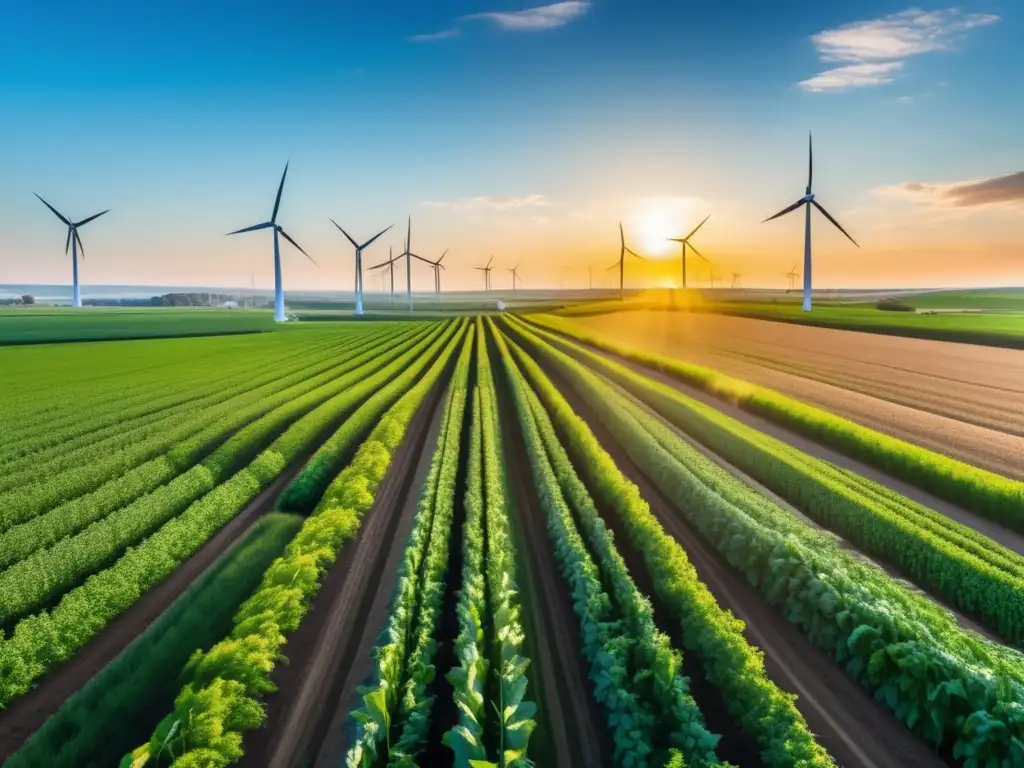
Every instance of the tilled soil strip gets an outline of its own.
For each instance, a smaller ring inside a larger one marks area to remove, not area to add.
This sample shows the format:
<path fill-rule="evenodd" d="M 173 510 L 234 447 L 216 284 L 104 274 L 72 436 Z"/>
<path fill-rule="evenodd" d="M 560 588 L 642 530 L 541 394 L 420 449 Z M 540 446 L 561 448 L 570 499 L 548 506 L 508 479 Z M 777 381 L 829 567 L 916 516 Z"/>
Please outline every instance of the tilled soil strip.
<path fill-rule="evenodd" d="M 583 419 L 626 477 L 637 486 L 664 529 L 682 545 L 702 581 L 720 604 L 746 623 L 746 638 L 764 651 L 766 674 L 783 689 L 797 695 L 796 705 L 820 742 L 844 768 L 935 768 L 946 764 L 854 680 L 804 636 L 798 627 L 776 612 L 758 591 L 721 559 L 710 545 L 682 519 L 669 502 L 633 462 L 593 412 L 554 370 L 546 370 L 578 415 Z M 642 557 L 632 546 L 623 529 L 614 519 L 605 519 L 617 533 L 615 541 L 629 563 L 642 562 Z"/>
<path fill-rule="evenodd" d="M 242 766 L 297 766 L 318 749 L 329 751 L 332 766 L 343 753 L 344 721 L 357 684 L 364 682 L 371 671 L 369 653 L 385 622 L 401 557 L 415 512 L 418 489 L 429 468 L 432 447 L 440 427 L 441 397 L 448 377 L 442 377 L 411 421 L 381 483 L 357 537 L 343 546 L 309 612 L 282 651 L 290 663 L 278 666 L 272 678 L 279 689 L 266 697 L 267 726 L 246 735 Z M 364 670 L 345 696 L 344 681 L 357 667 Z M 345 705 L 334 711 L 341 694 Z"/>

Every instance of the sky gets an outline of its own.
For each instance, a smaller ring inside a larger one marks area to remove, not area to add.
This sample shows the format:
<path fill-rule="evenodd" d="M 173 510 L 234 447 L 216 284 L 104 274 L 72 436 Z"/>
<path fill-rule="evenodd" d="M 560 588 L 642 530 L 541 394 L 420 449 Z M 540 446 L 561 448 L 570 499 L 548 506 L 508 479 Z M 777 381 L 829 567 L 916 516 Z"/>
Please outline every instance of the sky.
<path fill-rule="evenodd" d="M 781 287 L 804 249 L 801 213 L 760 223 L 805 193 L 808 131 L 814 131 L 814 194 L 860 245 L 858 249 L 817 213 L 813 222 L 815 286 L 862 287 L 1024 285 L 1024 45 L 1024 6 L 1016 0 L 945 2 L 680 2 L 676 0 L 573 0 L 538 6 L 525 0 L 218 2 L 139 3 L 135 0 L 55 1 L 6 8 L 0 71 L 0 283 L 68 283 L 72 275 L 63 226 L 34 196 L 35 192 L 76 221 L 108 208 L 111 212 L 84 227 L 83 295 L 91 284 L 273 286 L 272 244 L 269 231 L 225 237 L 226 232 L 268 220 L 285 162 L 290 164 L 278 222 L 317 262 L 282 244 L 285 289 L 352 289 L 353 249 L 329 221 L 331 217 L 360 241 L 394 224 L 363 256 L 368 266 L 401 251 L 408 217 L 412 218 L 412 251 L 431 259 L 447 250 L 444 289 L 482 288 L 479 266 L 494 255 L 493 287 L 510 287 L 509 267 L 517 266 L 525 288 L 612 286 L 622 220 L 628 246 L 647 260 L 627 257 L 626 286 L 678 284 L 678 247 L 666 241 L 711 216 L 692 241 L 726 282 L 737 272 L 743 286 Z M 707 284 L 707 264 L 691 259 L 690 285 Z M 432 287 L 429 267 L 414 265 L 414 288 Z"/>

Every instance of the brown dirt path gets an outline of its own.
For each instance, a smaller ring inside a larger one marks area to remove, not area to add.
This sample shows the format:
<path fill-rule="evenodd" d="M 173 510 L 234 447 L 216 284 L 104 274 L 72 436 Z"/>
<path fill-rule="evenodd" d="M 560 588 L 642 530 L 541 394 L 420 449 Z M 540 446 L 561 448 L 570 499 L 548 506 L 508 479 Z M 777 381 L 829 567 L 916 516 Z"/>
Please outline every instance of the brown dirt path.
<path fill-rule="evenodd" d="M 709 588 L 721 606 L 731 611 L 746 624 L 745 634 L 750 642 L 764 651 L 767 675 L 781 688 L 797 695 L 797 706 L 820 742 L 842 766 L 868 768 L 936 768 L 945 764 L 853 679 L 849 678 L 834 661 L 814 646 L 797 627 L 775 611 L 752 585 L 730 567 L 698 533 L 692 530 L 670 503 L 631 460 L 590 408 L 557 375 L 554 380 L 577 414 L 587 422 L 591 430 L 625 476 L 636 485 L 665 530 L 682 545 L 701 579 Z M 618 536 L 616 545 L 627 551 L 633 549 L 627 537 Z M 633 550 L 630 559 L 634 561 L 638 554 Z"/>
<path fill-rule="evenodd" d="M 246 735 L 241 766 L 299 766 L 319 750 L 329 765 L 337 765 L 345 753 L 345 725 L 356 686 L 366 681 L 371 671 L 369 653 L 386 620 L 401 557 L 415 513 L 419 487 L 426 475 L 440 425 L 442 395 L 448 379 L 442 377 L 410 423 L 407 432 L 391 461 L 357 537 L 343 546 L 308 614 L 282 650 L 290 663 L 278 666 L 272 678 L 279 689 L 266 697 L 267 721 L 265 727 Z"/>
<path fill-rule="evenodd" d="M 877 430 L 1010 477 L 1024 479 L 1024 351 L 871 334 L 716 315 L 668 312 L 624 312 L 572 319 L 582 327 L 643 350 L 699 364 L 782 393 L 833 412 Z"/>

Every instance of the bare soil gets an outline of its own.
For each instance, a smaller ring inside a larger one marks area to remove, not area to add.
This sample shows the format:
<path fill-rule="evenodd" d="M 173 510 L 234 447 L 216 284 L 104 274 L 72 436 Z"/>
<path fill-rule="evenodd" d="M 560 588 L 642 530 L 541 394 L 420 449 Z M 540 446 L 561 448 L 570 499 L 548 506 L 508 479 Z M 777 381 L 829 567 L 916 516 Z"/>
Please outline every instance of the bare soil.
<path fill-rule="evenodd" d="M 1006 476 L 1024 479 L 1024 351 L 847 331 L 728 316 L 669 312 L 622 312 L 576 319 L 577 324 L 635 348 L 707 366 L 726 374 L 767 387 L 838 414 L 869 427 Z"/>
<path fill-rule="evenodd" d="M 411 421 L 379 487 L 357 537 L 343 546 L 308 614 L 282 650 L 290 663 L 278 666 L 272 678 L 279 689 L 265 698 L 268 718 L 264 727 L 246 735 L 242 766 L 299 766 L 319 751 L 329 765 L 336 765 L 345 750 L 346 722 L 358 685 L 368 680 L 372 668 L 369 653 L 385 623 L 400 562 L 415 513 L 417 492 L 428 469 L 431 452 L 425 448 L 434 442 L 440 425 L 440 401 L 446 379 L 440 381 Z"/>
<path fill-rule="evenodd" d="M 578 415 L 582 417 L 623 474 L 636 485 L 665 530 L 682 545 L 702 581 L 720 604 L 746 623 L 746 639 L 764 651 L 767 676 L 783 689 L 797 695 L 796 704 L 816 737 L 840 765 L 848 767 L 879 768 L 938 767 L 946 763 L 919 740 L 852 678 L 804 636 L 800 629 L 775 611 L 754 587 L 717 555 L 713 547 L 687 524 L 671 504 L 628 457 L 592 410 L 561 380 L 560 389 Z M 633 548 L 623 530 L 615 539 L 632 571 L 643 557 Z M 704 702 L 696 696 L 702 691 L 695 685 L 694 697 L 704 708 Z M 612 515 L 606 521 L 621 528 Z M 710 701 L 709 714 L 715 712 L 715 703 Z M 666 614 L 666 608 L 657 609 L 659 617 Z"/>

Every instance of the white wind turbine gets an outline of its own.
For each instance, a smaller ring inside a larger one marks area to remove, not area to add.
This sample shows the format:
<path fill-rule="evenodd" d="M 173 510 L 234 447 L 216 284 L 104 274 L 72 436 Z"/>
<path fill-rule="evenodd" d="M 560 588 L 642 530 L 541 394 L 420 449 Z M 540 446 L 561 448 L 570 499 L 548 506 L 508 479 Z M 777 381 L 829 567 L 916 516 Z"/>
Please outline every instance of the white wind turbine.
<path fill-rule="evenodd" d="M 392 228 L 392 224 L 362 244 L 357 243 L 345 230 L 332 219 L 329 219 L 334 225 L 349 241 L 355 249 L 355 315 L 360 316 L 364 315 L 363 308 L 362 252 L 368 247 L 378 238 Z"/>
<path fill-rule="evenodd" d="M 803 311 L 808 312 L 812 310 L 812 262 L 811 239 L 811 206 L 815 207 L 859 249 L 859 245 L 856 242 L 816 199 L 812 191 L 813 167 L 813 153 L 810 132 L 809 135 L 809 155 L 808 180 L 805 195 L 793 204 L 767 219 L 763 223 L 778 218 L 803 206 L 805 207 L 805 240 L 803 278 Z"/>
<path fill-rule="evenodd" d="M 274 235 L 275 306 L 274 320 L 283 323 L 286 319 L 284 308 L 284 294 L 283 290 L 279 243 L 279 234 L 306 256 L 311 262 L 316 263 L 276 222 L 282 196 L 283 188 L 288 170 L 288 164 L 286 163 L 276 198 L 270 221 L 227 233 L 231 235 L 269 228 L 273 229 Z"/>
<path fill-rule="evenodd" d="M 78 269 L 78 260 L 79 250 L 84 260 L 84 246 L 78 233 L 78 229 L 93 220 L 107 213 L 109 209 L 103 211 L 78 222 L 72 222 L 37 194 L 32 193 L 45 205 L 68 227 L 65 251 L 67 255 L 69 245 L 72 251 L 73 271 L 73 307 L 82 307 L 80 292 Z"/>

